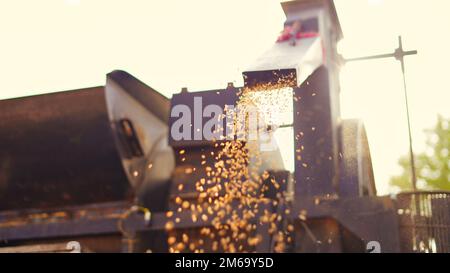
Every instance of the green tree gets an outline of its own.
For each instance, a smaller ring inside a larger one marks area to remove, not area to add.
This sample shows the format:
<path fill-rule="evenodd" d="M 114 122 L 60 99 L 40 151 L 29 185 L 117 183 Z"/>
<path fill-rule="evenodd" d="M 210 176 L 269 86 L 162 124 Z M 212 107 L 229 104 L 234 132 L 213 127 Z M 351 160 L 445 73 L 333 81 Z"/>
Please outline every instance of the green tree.
<path fill-rule="evenodd" d="M 450 191 L 450 123 L 450 119 L 446 119 L 439 115 L 437 123 L 433 129 L 424 131 L 427 133 L 426 151 L 415 156 L 417 183 L 418 189 L 429 190 L 445 190 Z M 400 188 L 402 190 L 407 191 L 412 190 L 411 179 L 411 170 L 409 158 L 409 155 L 400 157 L 399 164 L 403 170 L 401 175 L 392 177 L 390 181 L 390 185 Z"/>

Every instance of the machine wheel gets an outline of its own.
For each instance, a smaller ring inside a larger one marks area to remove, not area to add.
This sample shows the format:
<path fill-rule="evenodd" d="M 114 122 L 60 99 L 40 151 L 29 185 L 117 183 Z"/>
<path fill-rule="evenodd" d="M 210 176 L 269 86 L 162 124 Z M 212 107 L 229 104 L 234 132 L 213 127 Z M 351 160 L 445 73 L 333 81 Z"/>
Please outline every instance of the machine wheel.
<path fill-rule="evenodd" d="M 362 121 L 354 119 L 343 120 L 340 125 L 340 151 L 339 155 L 340 163 L 340 177 L 339 190 L 341 197 L 376 196 L 376 189 L 370 153 L 366 132 Z"/>

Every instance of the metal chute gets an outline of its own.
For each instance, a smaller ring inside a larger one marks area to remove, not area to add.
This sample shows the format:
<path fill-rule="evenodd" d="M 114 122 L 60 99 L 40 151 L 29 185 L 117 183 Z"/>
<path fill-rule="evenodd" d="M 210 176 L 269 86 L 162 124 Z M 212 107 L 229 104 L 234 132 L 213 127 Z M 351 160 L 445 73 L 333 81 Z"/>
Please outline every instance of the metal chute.
<path fill-rule="evenodd" d="M 320 37 L 303 38 L 295 45 L 285 42 L 276 43 L 268 50 L 264 53 L 251 65 L 243 72 L 246 87 L 258 84 L 277 83 L 280 78 L 287 78 L 294 83 L 295 86 L 298 86 L 319 67 L 323 64 L 323 55 L 322 42 Z"/>

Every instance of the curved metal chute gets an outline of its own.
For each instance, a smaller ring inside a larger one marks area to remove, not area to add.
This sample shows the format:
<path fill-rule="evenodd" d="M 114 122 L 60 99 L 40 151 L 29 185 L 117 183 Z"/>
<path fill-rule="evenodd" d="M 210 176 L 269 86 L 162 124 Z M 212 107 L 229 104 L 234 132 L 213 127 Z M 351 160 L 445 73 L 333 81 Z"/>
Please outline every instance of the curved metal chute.
<path fill-rule="evenodd" d="M 168 190 L 169 181 L 175 166 L 175 157 L 172 149 L 168 144 L 168 123 L 170 104 L 168 99 L 150 87 L 146 85 L 125 71 L 113 71 L 107 75 L 107 80 L 105 88 L 109 119 L 112 125 L 114 138 L 122 161 L 123 168 L 140 201 L 145 202 L 147 207 L 152 210 L 159 210 L 164 208 L 167 195 L 163 193 Z"/>

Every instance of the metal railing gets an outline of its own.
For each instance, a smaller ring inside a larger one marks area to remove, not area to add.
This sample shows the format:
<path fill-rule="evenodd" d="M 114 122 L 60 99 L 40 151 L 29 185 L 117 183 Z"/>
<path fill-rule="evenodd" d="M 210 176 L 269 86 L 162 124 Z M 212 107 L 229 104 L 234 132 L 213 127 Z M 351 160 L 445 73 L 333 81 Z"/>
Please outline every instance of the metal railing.
<path fill-rule="evenodd" d="M 410 193 L 402 193 L 397 195 L 397 212 L 399 221 L 401 252 L 407 252 L 432 253 L 450 253 L 450 192 L 414 192 Z"/>

